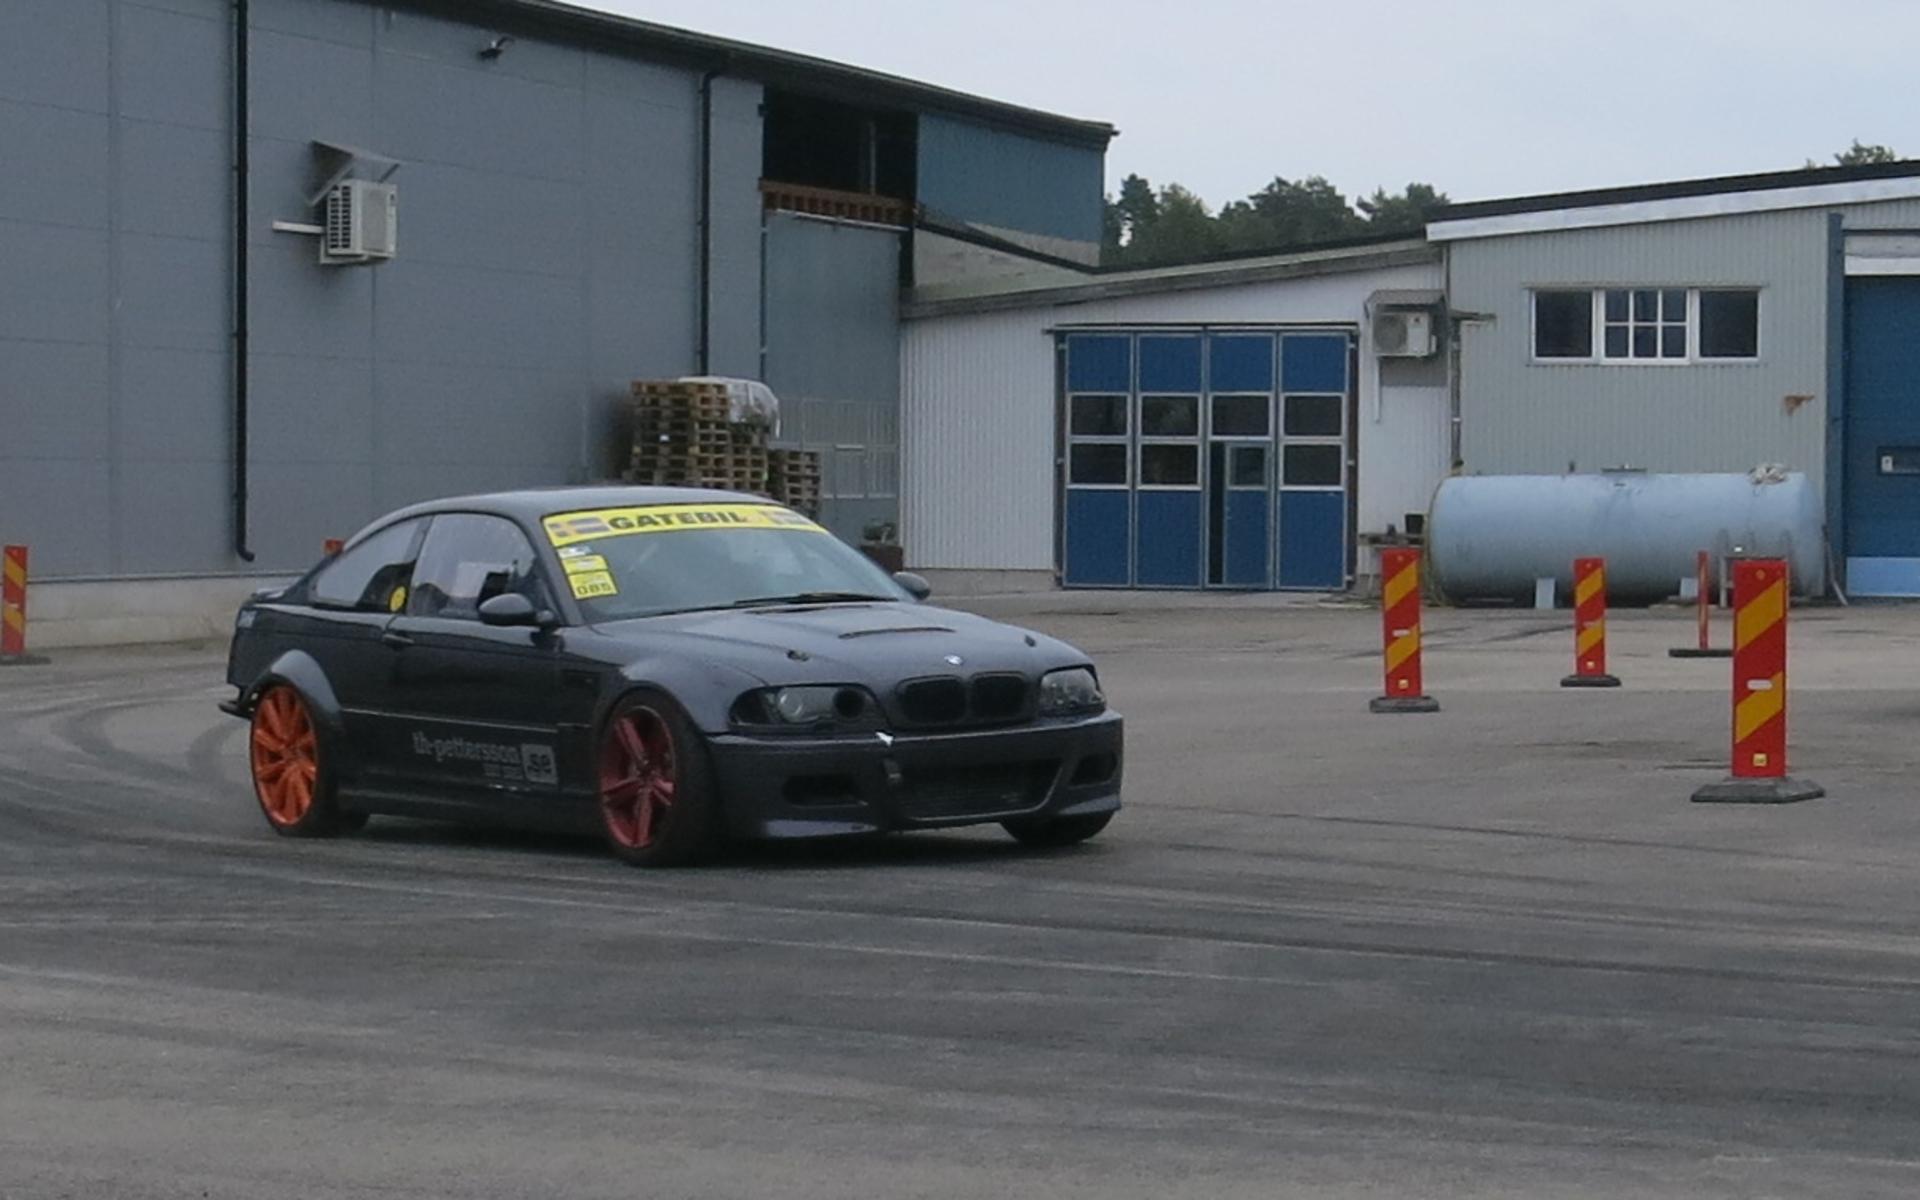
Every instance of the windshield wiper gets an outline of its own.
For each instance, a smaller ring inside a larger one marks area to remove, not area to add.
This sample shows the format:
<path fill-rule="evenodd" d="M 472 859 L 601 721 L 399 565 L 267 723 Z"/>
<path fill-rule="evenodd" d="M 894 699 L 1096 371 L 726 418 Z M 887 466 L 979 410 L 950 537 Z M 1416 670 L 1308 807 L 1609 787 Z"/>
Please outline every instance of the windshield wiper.
<path fill-rule="evenodd" d="M 741 599 L 731 602 L 728 607 L 736 608 L 779 605 L 845 602 L 887 602 L 897 598 L 856 592 L 830 591 L 813 591 L 781 595 Z"/>

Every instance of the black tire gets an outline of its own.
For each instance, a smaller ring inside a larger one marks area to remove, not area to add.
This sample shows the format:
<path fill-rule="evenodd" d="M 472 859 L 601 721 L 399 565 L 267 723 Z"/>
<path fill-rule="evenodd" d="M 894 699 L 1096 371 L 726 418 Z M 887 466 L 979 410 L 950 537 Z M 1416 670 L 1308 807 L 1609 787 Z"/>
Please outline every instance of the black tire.
<path fill-rule="evenodd" d="M 603 726 L 595 761 L 602 832 L 613 855 L 633 866 L 656 868 L 692 865 L 711 857 L 724 842 L 724 822 L 705 741 L 683 710 L 668 694 L 650 688 L 629 693 L 614 707 Z M 662 773 L 671 775 L 672 798 L 662 804 L 657 787 Z"/>
<path fill-rule="evenodd" d="M 249 764 L 256 800 L 270 828 L 282 836 L 304 838 L 332 837 L 364 826 L 366 816 L 342 811 L 333 770 L 331 740 L 321 728 L 306 697 L 290 683 L 273 683 L 264 688 L 255 700 L 250 722 Z"/>
<path fill-rule="evenodd" d="M 1047 819 L 1031 819 L 1002 822 L 1003 828 L 1023 845 L 1036 848 L 1058 848 L 1077 844 L 1093 837 L 1106 828 L 1115 814 L 1109 812 Z"/>

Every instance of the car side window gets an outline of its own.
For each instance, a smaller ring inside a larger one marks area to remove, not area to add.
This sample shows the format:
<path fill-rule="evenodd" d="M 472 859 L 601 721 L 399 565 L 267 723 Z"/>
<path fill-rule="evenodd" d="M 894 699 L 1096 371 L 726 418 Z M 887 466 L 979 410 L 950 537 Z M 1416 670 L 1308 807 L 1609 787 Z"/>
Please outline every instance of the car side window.
<path fill-rule="evenodd" d="M 337 556 L 318 571 L 307 588 L 310 601 L 317 606 L 362 611 L 397 612 L 406 604 L 408 580 L 426 523 L 424 518 L 414 518 L 385 528 Z"/>
<path fill-rule="evenodd" d="M 479 605 L 495 596 L 511 592 L 524 594 L 538 605 L 544 602 L 537 583 L 535 549 L 520 528 L 506 519 L 487 515 L 458 513 L 440 515 L 433 520 L 414 571 L 413 590 L 407 604 L 408 615 L 477 620 Z"/>

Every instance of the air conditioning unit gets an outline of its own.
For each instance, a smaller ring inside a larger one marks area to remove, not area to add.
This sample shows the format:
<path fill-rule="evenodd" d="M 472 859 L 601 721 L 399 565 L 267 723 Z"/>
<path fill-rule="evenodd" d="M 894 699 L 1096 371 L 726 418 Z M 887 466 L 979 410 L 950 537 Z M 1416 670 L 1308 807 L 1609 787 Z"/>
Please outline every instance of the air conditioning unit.
<path fill-rule="evenodd" d="M 1375 354 L 1380 357 L 1431 357 L 1436 349 L 1432 326 L 1433 318 L 1431 312 L 1418 310 L 1378 312 L 1372 322 L 1372 341 Z"/>
<path fill-rule="evenodd" d="M 320 243 L 320 260 L 323 264 L 340 265 L 362 264 L 394 258 L 397 244 L 397 190 L 394 185 L 348 178 L 329 189 L 321 203 L 323 232 Z"/>

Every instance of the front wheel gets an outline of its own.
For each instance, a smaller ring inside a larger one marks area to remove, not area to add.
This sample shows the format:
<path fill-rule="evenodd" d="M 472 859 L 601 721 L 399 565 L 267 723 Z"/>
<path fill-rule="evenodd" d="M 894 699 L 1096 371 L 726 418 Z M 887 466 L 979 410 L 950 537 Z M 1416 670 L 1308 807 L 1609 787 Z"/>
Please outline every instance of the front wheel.
<path fill-rule="evenodd" d="M 1057 848 L 1079 843 L 1095 836 L 1109 824 L 1114 814 L 1108 812 L 1055 818 L 1041 818 L 1003 822 L 1003 829 L 1024 845 L 1039 848 Z"/>
<path fill-rule="evenodd" d="M 271 684 L 256 700 L 251 718 L 249 756 L 256 797 L 270 826 L 280 835 L 296 837 L 328 837 L 365 825 L 364 815 L 341 812 L 325 749 L 310 707 L 303 695 L 289 684 Z"/>
<path fill-rule="evenodd" d="M 713 852 L 721 837 L 721 822 L 704 743 L 679 706 L 661 692 L 641 691 L 628 696 L 616 707 L 603 732 L 598 762 L 599 804 L 604 834 L 614 854 L 631 865 L 654 867 L 678 866 L 695 862 Z"/>

